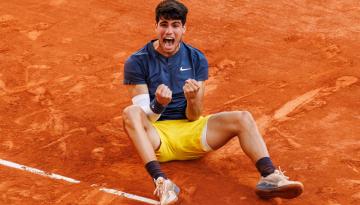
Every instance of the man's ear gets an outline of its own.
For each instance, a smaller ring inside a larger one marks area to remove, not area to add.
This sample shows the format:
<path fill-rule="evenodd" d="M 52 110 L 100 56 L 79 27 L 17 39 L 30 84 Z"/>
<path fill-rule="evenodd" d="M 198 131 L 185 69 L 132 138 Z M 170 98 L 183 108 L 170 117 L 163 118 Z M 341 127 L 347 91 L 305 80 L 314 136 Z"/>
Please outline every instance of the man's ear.
<path fill-rule="evenodd" d="M 184 24 L 183 29 L 183 33 L 187 32 L 186 31 L 186 26 Z"/>

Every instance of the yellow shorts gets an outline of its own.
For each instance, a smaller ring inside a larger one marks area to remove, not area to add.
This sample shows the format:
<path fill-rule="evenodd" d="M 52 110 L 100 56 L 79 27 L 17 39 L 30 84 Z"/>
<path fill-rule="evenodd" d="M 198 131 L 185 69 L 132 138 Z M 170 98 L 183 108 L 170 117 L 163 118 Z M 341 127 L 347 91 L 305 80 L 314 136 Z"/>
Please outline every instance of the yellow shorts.
<path fill-rule="evenodd" d="M 211 116 L 201 117 L 196 121 L 180 120 L 172 120 L 158 121 L 153 123 L 153 125 L 156 129 L 161 139 L 161 145 L 159 149 L 155 152 L 158 160 L 161 162 L 165 162 L 173 160 L 189 160 L 199 158 L 205 155 L 205 154 L 212 149 L 207 145 L 205 135 L 206 137 L 207 122 L 210 117 Z"/>

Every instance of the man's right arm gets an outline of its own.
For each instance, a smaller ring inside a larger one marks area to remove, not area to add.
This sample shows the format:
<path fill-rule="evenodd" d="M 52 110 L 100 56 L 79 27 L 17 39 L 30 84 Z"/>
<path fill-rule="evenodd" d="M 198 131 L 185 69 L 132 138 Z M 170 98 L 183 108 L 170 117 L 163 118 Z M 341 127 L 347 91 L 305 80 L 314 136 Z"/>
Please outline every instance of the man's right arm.
<path fill-rule="evenodd" d="M 160 116 L 160 115 L 153 112 L 152 111 L 150 108 L 150 99 L 148 91 L 148 88 L 146 84 L 139 84 L 135 85 L 126 85 L 126 86 L 131 97 L 132 103 L 133 104 L 139 106 L 145 113 L 150 121 L 154 122 L 158 120 Z"/>
<path fill-rule="evenodd" d="M 124 69 L 124 83 L 127 87 L 130 95 L 132 99 L 133 104 L 140 106 L 144 111 L 147 115 L 150 120 L 154 121 L 158 120 L 161 114 L 165 109 L 165 108 L 170 102 L 172 97 L 172 93 L 170 89 L 166 85 L 162 84 L 158 86 L 155 92 L 155 97 L 150 103 L 150 97 L 148 87 L 146 81 L 146 70 L 143 66 L 140 59 L 136 57 L 132 56 L 125 62 Z"/>
<path fill-rule="evenodd" d="M 156 91 L 154 100 L 150 102 L 150 97 L 148 92 L 148 88 L 146 84 L 138 84 L 136 85 L 127 85 L 128 91 L 131 96 L 133 104 L 141 107 L 148 117 L 150 121 L 154 122 L 158 120 L 161 114 L 165 109 L 167 105 L 171 102 L 172 97 L 172 93 L 171 91 L 166 85 L 162 84 L 158 86 Z"/>

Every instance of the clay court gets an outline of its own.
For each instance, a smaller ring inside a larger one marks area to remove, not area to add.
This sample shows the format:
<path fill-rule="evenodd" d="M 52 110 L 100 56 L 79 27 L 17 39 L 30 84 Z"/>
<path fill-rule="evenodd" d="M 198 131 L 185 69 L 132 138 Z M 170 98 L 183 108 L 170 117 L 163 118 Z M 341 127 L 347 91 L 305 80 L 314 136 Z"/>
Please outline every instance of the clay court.
<path fill-rule="evenodd" d="M 164 164 L 163 168 L 167 175 L 183 189 L 179 204 L 196 205 L 232 205 L 236 204 L 251 205 L 283 204 L 296 205 L 335 205 L 360 204 L 360 2 L 355 0 L 340 1 L 328 0 L 279 0 L 268 2 L 256 0 L 211 0 L 195 1 L 185 0 L 189 12 L 185 42 L 203 51 L 209 62 L 210 77 L 206 83 L 205 114 L 234 110 L 248 110 L 253 114 L 264 137 L 274 162 L 292 178 L 304 182 L 305 192 L 300 197 L 292 200 L 274 199 L 267 201 L 256 198 L 254 189 L 259 177 L 256 169 L 242 151 L 236 139 L 230 142 L 224 147 L 198 160 L 182 162 L 178 161 Z M 155 37 L 154 9 L 158 0 L 113 1 L 109 0 L 46 0 L 42 1 L 30 0 L 0 1 L 0 159 L 43 170 L 46 175 L 54 173 L 81 181 L 80 183 L 71 183 L 0 165 L 0 204 L 25 204 L 29 205 L 50 204 L 139 205 L 143 203 L 100 191 L 98 187 L 106 187 L 157 200 L 152 194 L 154 187 L 136 152 L 122 127 L 122 111 L 131 101 L 123 83 L 123 66 L 126 58 Z"/>

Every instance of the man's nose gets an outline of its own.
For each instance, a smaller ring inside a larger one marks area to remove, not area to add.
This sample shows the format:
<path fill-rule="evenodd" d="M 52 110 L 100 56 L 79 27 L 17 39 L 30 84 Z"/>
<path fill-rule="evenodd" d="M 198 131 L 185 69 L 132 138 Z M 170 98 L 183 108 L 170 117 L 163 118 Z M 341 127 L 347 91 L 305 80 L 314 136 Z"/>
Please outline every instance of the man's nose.
<path fill-rule="evenodd" d="M 173 30 L 172 26 L 168 26 L 166 29 L 165 34 L 172 34 L 173 32 Z"/>

